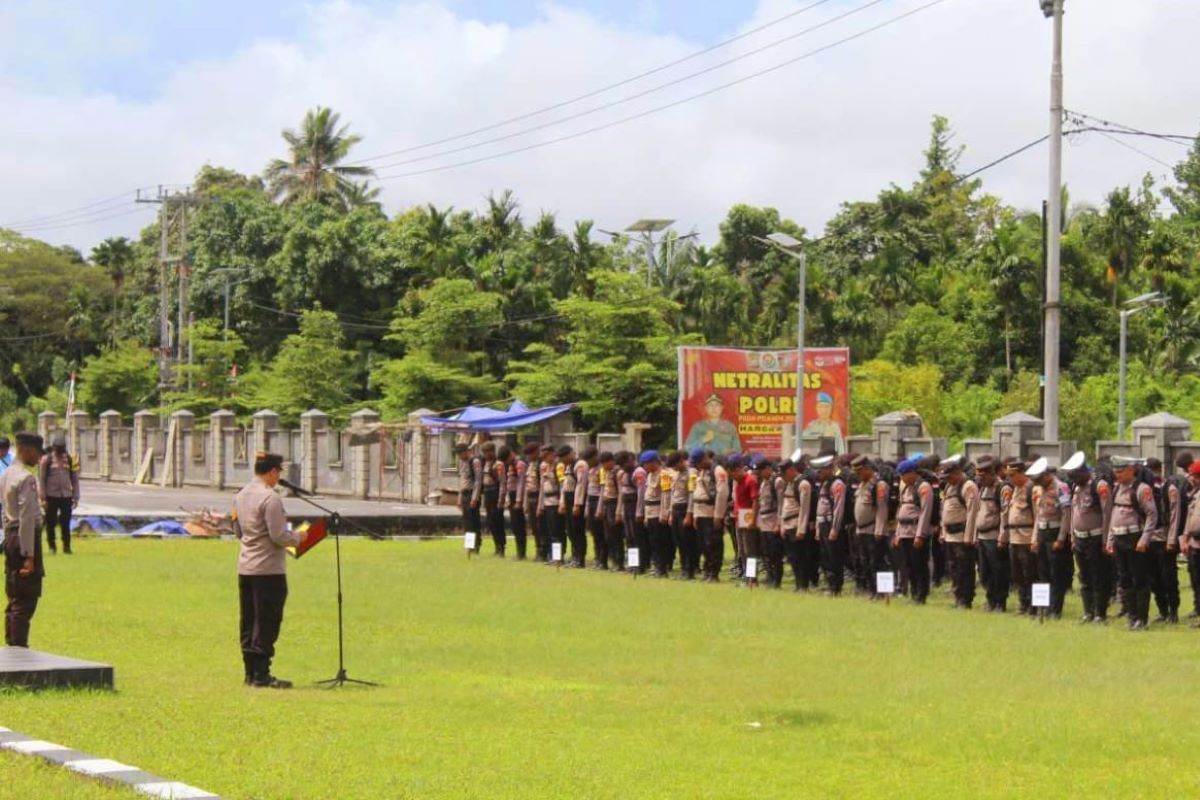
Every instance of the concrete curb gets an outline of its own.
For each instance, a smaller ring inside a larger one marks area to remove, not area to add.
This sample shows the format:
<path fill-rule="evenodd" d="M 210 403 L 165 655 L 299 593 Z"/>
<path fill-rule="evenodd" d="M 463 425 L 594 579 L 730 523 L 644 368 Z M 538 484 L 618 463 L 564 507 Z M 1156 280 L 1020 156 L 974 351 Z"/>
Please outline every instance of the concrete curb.
<path fill-rule="evenodd" d="M 84 754 L 64 746 L 32 738 L 0 726 L 0 749 L 41 759 L 47 763 L 63 767 L 81 776 L 128 787 L 139 793 L 150 797 L 168 800 L 221 800 L 217 795 L 186 784 L 158 777 L 134 767 L 115 761 Z"/>

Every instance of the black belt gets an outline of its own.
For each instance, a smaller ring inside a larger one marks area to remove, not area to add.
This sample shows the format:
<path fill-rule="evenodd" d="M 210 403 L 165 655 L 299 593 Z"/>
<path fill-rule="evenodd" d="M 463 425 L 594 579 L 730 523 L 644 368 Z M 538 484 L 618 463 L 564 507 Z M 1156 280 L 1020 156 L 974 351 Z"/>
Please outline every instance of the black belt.
<path fill-rule="evenodd" d="M 985 528 L 977 528 L 976 531 L 977 534 L 982 534 L 994 532 L 999 530 L 999 525 L 991 527 Z"/>
<path fill-rule="evenodd" d="M 955 535 L 965 532 L 966 523 L 958 523 L 954 524 L 948 524 L 944 525 L 945 533 Z"/>

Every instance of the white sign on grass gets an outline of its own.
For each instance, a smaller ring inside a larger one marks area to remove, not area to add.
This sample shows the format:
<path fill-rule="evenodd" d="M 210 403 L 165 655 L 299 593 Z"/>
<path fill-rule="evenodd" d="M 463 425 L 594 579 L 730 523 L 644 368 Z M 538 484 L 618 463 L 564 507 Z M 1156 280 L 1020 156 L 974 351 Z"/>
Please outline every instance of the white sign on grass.
<path fill-rule="evenodd" d="M 1036 608 L 1048 608 L 1051 604 L 1051 587 L 1049 583 L 1036 583 L 1032 585 L 1032 605 Z"/>
<path fill-rule="evenodd" d="M 747 579 L 756 579 L 758 570 L 758 558 L 746 558 L 746 568 L 745 570 Z"/>
<path fill-rule="evenodd" d="M 464 535 L 464 549 L 472 550 L 476 547 L 477 536 L 476 532 L 466 532 Z"/>
<path fill-rule="evenodd" d="M 551 545 L 551 560 L 554 562 L 559 562 L 563 560 L 562 549 L 563 545 L 559 542 L 553 542 Z"/>
<path fill-rule="evenodd" d="M 895 573 L 888 571 L 876 572 L 876 591 L 878 594 L 889 595 L 895 593 Z"/>
<path fill-rule="evenodd" d="M 640 549 L 635 547 L 636 548 L 630 548 L 627 552 L 627 566 L 631 568 L 640 568 Z"/>

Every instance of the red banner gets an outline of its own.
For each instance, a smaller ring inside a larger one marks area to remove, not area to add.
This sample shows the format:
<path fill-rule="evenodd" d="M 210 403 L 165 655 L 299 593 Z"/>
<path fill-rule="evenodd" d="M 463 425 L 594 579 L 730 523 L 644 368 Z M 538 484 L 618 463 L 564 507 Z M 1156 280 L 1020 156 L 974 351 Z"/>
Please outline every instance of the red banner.
<path fill-rule="evenodd" d="M 795 422 L 798 373 L 797 350 L 769 351 L 695 347 L 680 347 L 679 356 L 678 437 L 684 449 L 703 447 L 721 454 L 732 452 L 755 453 L 774 458 L 781 456 L 781 424 Z M 805 438 L 829 438 L 839 453 L 844 452 L 849 429 L 849 350 L 845 348 L 805 348 L 804 413 Z"/>

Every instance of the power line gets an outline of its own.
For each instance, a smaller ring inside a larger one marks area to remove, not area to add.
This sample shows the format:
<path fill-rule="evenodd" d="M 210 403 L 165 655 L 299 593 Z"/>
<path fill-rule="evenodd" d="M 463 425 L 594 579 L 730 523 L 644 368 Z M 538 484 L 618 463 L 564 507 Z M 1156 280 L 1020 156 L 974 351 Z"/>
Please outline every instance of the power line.
<path fill-rule="evenodd" d="M 822 22 L 734 57 L 702 69 L 640 91 L 573 114 L 500 136 L 478 142 L 386 164 L 379 165 L 376 169 L 387 169 L 431 160 L 468 151 L 518 138 L 586 117 L 626 104 L 724 68 L 814 32 L 880 4 L 886 0 L 867 0 L 869 1 Z"/>
<path fill-rule="evenodd" d="M 943 3 L 948 0 L 932 0 L 923 5 L 816 49 L 701 92 L 628 116 L 570 134 L 489 155 L 436 167 L 390 175 L 377 176 L 378 181 L 420 176 L 473 165 L 550 146 L 602 131 L 664 111 L 717 93 L 780 70 L 842 45 L 883 29 Z"/>
<path fill-rule="evenodd" d="M 1009 152 L 990 162 L 958 178 L 955 183 L 961 183 L 1018 155 L 1046 141 L 1050 138 L 1048 133 L 1014 150 Z"/>
<path fill-rule="evenodd" d="M 115 207 L 126 202 L 129 197 L 136 194 L 136 188 L 77 207 L 57 213 L 0 223 L 0 228 L 15 229 L 21 227 L 35 226 L 44 223 L 48 223 L 78 216 L 84 216 L 105 210 L 105 206 Z"/>
<path fill-rule="evenodd" d="M 1077 118 L 1082 126 L 1083 121 L 1090 121 L 1104 127 L 1090 129 L 1095 131 L 1103 130 L 1107 132 L 1123 135 L 1136 135 L 1159 139 L 1180 145 L 1191 146 L 1200 136 L 1194 135 L 1170 134 L 1149 132 L 1130 126 L 1096 117 L 1085 113 L 1065 109 L 1066 116 Z"/>
<path fill-rule="evenodd" d="M 102 222 L 129 216 L 147 210 L 141 207 L 137 207 L 119 213 L 107 214 L 75 221 L 16 228 L 10 228 L 21 234 L 40 233 Z"/>
<path fill-rule="evenodd" d="M 678 59 L 566 100 L 529 112 L 505 119 L 474 130 L 429 142 L 375 155 L 353 163 L 362 164 L 445 144 L 497 129 L 513 123 L 539 116 L 596 96 L 664 71 L 749 37 L 794 18 L 829 2 L 831 0 L 818 0 L 813 3 L 737 35 L 691 53 Z"/>
<path fill-rule="evenodd" d="M 1123 141 L 1108 133 L 1103 131 L 1095 131 L 1101 136 L 1118 145 L 1141 155 L 1169 169 L 1173 169 L 1175 165 L 1165 161 L 1135 146 Z"/>

